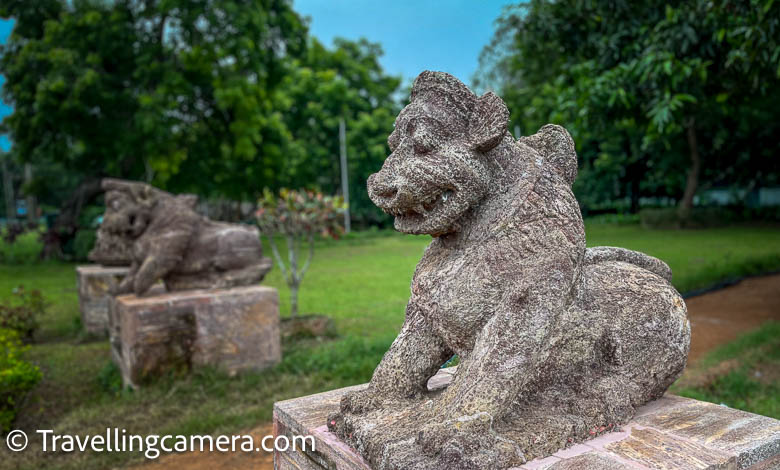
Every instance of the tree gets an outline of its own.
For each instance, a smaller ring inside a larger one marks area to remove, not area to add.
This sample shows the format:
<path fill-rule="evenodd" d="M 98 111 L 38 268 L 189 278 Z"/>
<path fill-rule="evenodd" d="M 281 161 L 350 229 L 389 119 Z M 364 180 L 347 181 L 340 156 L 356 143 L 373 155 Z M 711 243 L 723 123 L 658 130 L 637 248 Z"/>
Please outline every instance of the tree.
<path fill-rule="evenodd" d="M 709 184 L 725 183 L 749 185 L 777 181 L 778 165 L 768 157 L 778 151 L 778 142 L 765 139 L 767 130 L 778 131 L 776 120 L 768 118 L 767 110 L 780 105 L 780 89 L 776 86 L 780 72 L 780 45 L 777 32 L 780 27 L 780 6 L 770 1 L 733 2 L 700 0 L 682 3 L 572 0 L 560 2 L 537 0 L 505 13 L 492 43 L 483 54 L 483 63 L 492 72 L 483 78 L 501 85 L 509 98 L 514 120 L 530 130 L 548 121 L 561 123 L 573 132 L 581 156 L 583 173 L 597 178 L 580 179 L 575 189 L 580 194 L 596 187 L 594 200 L 630 195 L 636 210 L 640 191 L 678 198 L 681 217 L 687 214 L 703 178 Z M 605 180 L 628 182 L 623 188 L 603 184 Z"/>
<path fill-rule="evenodd" d="M 326 49 L 317 39 L 311 39 L 307 52 L 287 78 L 284 87 L 289 101 L 285 106 L 285 121 L 293 136 L 295 151 L 291 152 L 285 162 L 287 176 L 276 183 L 275 189 L 282 187 L 315 187 L 328 194 L 334 194 L 340 191 L 338 124 L 340 117 L 346 120 L 348 146 L 351 212 L 353 217 L 364 223 L 381 223 L 388 220 L 369 200 L 365 184 L 369 175 L 378 170 L 389 152 L 386 141 L 400 107 L 395 97 L 401 78 L 385 75 L 379 63 L 382 51 L 380 46 L 365 40 L 353 41 L 336 38 L 333 50 Z"/>
<path fill-rule="evenodd" d="M 64 244 L 75 232 L 81 210 L 100 193 L 99 180 L 105 176 L 143 180 L 168 190 L 194 192 L 206 198 L 224 197 L 234 201 L 255 201 L 265 188 L 304 187 L 334 194 L 339 188 L 337 120 L 346 118 L 349 143 L 350 173 L 353 206 L 361 219 L 379 223 L 388 220 L 373 207 L 362 184 L 388 153 L 385 140 L 399 107 L 394 97 L 401 79 L 385 75 L 378 62 L 382 48 L 370 42 L 338 40 L 330 50 L 308 35 L 306 25 L 287 0 L 44 0 L 40 2 L 0 0 L 0 16 L 16 18 L 16 26 L 0 58 L 0 70 L 7 78 L 3 97 L 15 110 L 2 124 L 14 142 L 13 158 L 34 164 L 37 180 L 28 186 L 44 201 L 53 188 L 44 178 L 55 169 L 66 177 L 56 183 L 69 186 L 71 194 L 50 194 L 48 199 L 62 201 L 53 239 Z"/>
<path fill-rule="evenodd" d="M 300 286 L 313 258 L 315 235 L 319 234 L 325 237 L 335 238 L 344 230 L 339 221 L 346 207 L 341 197 L 324 196 L 323 194 L 310 191 L 294 191 L 283 189 L 276 196 L 270 190 L 266 190 L 264 196 L 260 201 L 256 216 L 261 233 L 267 237 L 275 260 L 290 289 L 291 297 L 291 317 L 298 315 L 298 294 Z M 288 255 L 288 264 L 283 262 L 274 237 L 280 236 L 285 239 Z M 308 253 L 304 262 L 301 251 L 306 244 Z"/>
<path fill-rule="evenodd" d="M 198 187 L 201 193 L 213 190 L 237 199 L 258 195 L 257 179 L 272 177 L 290 139 L 279 112 L 275 110 L 276 89 L 287 73 L 287 64 L 305 50 L 306 27 L 287 1 L 191 0 L 116 0 L 111 2 L 84 0 L 45 2 L 3 1 L 0 5 L 0 16 L 16 18 L 16 26 L 2 52 L 0 70 L 7 78 L 2 97 L 15 109 L 4 121 L 4 129 L 10 133 L 16 159 L 38 165 L 58 164 L 81 175 L 82 182 L 64 202 L 56 225 L 66 236 L 73 235 L 80 207 L 100 193 L 99 179 L 103 176 L 153 180 L 155 184 L 183 189 Z"/>

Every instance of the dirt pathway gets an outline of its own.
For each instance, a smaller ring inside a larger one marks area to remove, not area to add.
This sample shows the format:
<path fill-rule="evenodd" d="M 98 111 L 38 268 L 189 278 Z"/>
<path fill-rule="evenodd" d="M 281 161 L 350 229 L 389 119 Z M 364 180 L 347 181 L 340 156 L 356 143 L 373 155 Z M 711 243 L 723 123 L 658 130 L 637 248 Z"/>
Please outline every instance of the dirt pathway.
<path fill-rule="evenodd" d="M 756 328 L 768 320 L 780 321 L 780 274 L 769 276 L 750 278 L 728 287 L 698 296 L 686 299 L 692 331 L 691 349 L 689 356 L 689 364 L 694 362 L 711 350 L 734 339 L 746 331 Z"/>
<path fill-rule="evenodd" d="M 687 299 L 686 302 L 692 327 L 692 338 L 689 363 L 693 363 L 709 351 L 734 339 L 742 333 L 760 326 L 765 321 L 774 319 L 780 321 L 780 274 L 748 279 L 723 289 Z M 246 453 L 194 453 L 168 455 L 154 462 L 136 467 L 132 470 L 164 470 L 169 469 L 198 470 L 273 470 L 273 459 L 271 454 L 265 453 L 250 454 Z M 266 423 L 249 432 L 255 436 L 256 442 L 264 436 L 272 434 L 272 427 L 270 423 Z"/>
<path fill-rule="evenodd" d="M 188 452 L 190 453 L 171 454 L 149 463 L 132 468 L 132 470 L 273 470 L 273 457 L 271 453 L 262 452 L 254 453 L 237 452 L 233 453 L 209 452 Z M 254 437 L 255 442 L 259 443 L 263 437 L 273 434 L 272 423 L 266 423 L 248 432 Z M 248 433 L 242 431 L 235 434 L 239 435 Z"/>

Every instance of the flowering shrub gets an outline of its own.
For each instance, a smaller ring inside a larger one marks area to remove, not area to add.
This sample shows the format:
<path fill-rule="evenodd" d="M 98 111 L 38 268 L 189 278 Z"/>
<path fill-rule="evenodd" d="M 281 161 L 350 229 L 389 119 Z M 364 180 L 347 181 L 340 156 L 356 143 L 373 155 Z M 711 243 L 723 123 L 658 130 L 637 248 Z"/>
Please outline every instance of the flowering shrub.
<path fill-rule="evenodd" d="M 41 378 L 41 373 L 38 367 L 24 361 L 21 357 L 22 353 L 30 346 L 23 346 L 18 332 L 10 329 L 0 328 L 0 434 L 9 431 L 16 415 L 18 404 L 25 394 L 36 385 Z"/>
<path fill-rule="evenodd" d="M 341 223 L 346 206 L 341 196 L 326 196 L 321 193 L 310 191 L 299 191 L 283 189 L 277 195 L 268 190 L 264 191 L 264 196 L 259 202 L 259 208 L 256 213 L 256 220 L 261 231 L 268 239 L 275 260 L 287 282 L 291 292 L 291 316 L 296 316 L 298 309 L 298 292 L 300 284 L 312 260 L 314 251 L 314 238 L 318 233 L 324 237 L 337 238 L 344 231 Z M 280 235 L 285 240 L 288 253 L 288 264 L 283 263 L 275 238 Z M 303 265 L 299 268 L 300 250 L 305 244 L 308 248 L 308 255 Z"/>

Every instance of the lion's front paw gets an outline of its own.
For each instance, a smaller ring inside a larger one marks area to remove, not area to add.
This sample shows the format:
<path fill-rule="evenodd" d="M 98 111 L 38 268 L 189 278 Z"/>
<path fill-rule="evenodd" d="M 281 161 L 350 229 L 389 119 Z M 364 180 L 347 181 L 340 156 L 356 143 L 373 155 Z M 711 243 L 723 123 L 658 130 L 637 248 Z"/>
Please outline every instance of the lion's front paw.
<path fill-rule="evenodd" d="M 134 280 L 132 276 L 126 276 L 117 286 L 112 289 L 111 294 L 114 296 L 128 294 L 133 292 Z"/>
<path fill-rule="evenodd" d="M 514 443 L 503 438 L 492 429 L 492 418 L 486 414 L 479 414 L 475 416 L 466 416 L 425 425 L 418 435 L 416 441 L 425 455 L 436 456 L 438 461 L 446 464 L 448 468 L 460 470 L 482 469 L 487 468 L 504 469 L 525 464 L 525 458 L 522 451 Z"/>
<path fill-rule="evenodd" d="M 366 389 L 348 393 L 341 398 L 340 409 L 342 413 L 346 413 L 361 414 L 381 408 L 384 403 L 383 395 L 369 388 Z"/>

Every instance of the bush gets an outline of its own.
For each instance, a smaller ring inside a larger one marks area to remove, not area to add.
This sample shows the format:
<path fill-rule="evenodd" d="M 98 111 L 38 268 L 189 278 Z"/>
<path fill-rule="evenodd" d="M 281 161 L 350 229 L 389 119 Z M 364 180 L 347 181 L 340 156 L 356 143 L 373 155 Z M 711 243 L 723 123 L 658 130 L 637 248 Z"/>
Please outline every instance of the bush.
<path fill-rule="evenodd" d="M 96 229 L 81 229 L 76 232 L 73 244 L 73 253 L 75 261 L 86 261 L 88 253 L 93 249 L 96 239 Z"/>
<path fill-rule="evenodd" d="M 310 191 L 300 191 L 281 189 L 277 195 L 266 188 L 264 196 L 259 202 L 259 207 L 255 215 L 261 234 L 266 236 L 277 265 L 290 288 L 290 316 L 295 317 L 298 312 L 298 293 L 299 287 L 313 257 L 316 234 L 328 238 L 336 238 L 344 232 L 341 222 L 341 217 L 346 209 L 345 201 L 339 196 L 328 196 Z M 290 261 L 285 265 L 280 255 L 274 237 L 280 235 L 285 238 Z M 302 254 L 300 250 L 308 244 L 308 254 L 300 269 L 298 262 Z"/>
<path fill-rule="evenodd" d="M 677 208 L 666 208 L 646 209 L 640 210 L 640 220 L 643 228 L 659 229 L 682 228 L 709 228 L 747 222 L 780 222 L 780 207 L 749 208 L 730 206 L 721 207 L 696 207 L 691 210 L 687 219 L 683 219 L 679 216 Z"/>
<path fill-rule="evenodd" d="M 105 392 L 115 396 L 119 396 L 123 390 L 123 382 L 120 369 L 118 367 L 113 361 L 109 361 L 100 371 L 98 374 L 97 380 L 100 387 Z"/>
<path fill-rule="evenodd" d="M 622 225 L 634 225 L 640 223 L 640 218 L 639 214 L 621 213 L 607 213 L 586 217 L 585 221 L 590 224 Z"/>
<path fill-rule="evenodd" d="M 43 248 L 43 244 L 40 238 L 40 231 L 37 229 L 15 234 L 15 227 L 7 227 L 2 230 L 2 239 L 0 239 L 0 261 L 7 264 L 32 264 L 38 262 Z"/>
<path fill-rule="evenodd" d="M 0 328 L 0 434 L 9 431 L 16 415 L 18 405 L 28 391 L 32 389 L 42 377 L 39 368 L 23 360 L 20 356 L 29 347 L 23 345 L 17 332 L 13 330 Z"/>
<path fill-rule="evenodd" d="M 0 303 L 0 328 L 8 329 L 16 331 L 19 335 L 27 341 L 31 341 L 35 330 L 39 327 L 38 320 L 45 312 L 46 303 L 40 291 L 36 290 L 26 290 L 22 285 L 13 290 L 13 295 L 8 299 Z"/>

